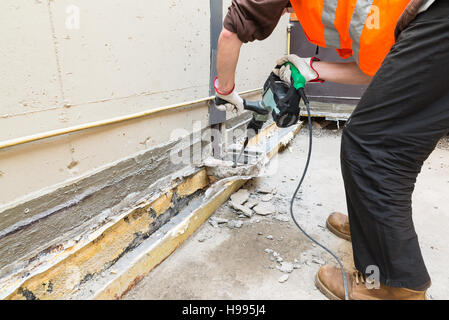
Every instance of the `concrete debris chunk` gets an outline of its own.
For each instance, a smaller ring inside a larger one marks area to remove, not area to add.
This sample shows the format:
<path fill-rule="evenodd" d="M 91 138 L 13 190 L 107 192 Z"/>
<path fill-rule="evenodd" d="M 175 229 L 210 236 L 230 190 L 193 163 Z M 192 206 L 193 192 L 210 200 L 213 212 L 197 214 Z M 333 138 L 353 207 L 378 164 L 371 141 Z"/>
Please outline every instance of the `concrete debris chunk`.
<path fill-rule="evenodd" d="M 316 264 L 322 265 L 326 264 L 324 263 L 326 262 L 321 259 L 314 258 L 313 257 L 312 262 Z"/>
<path fill-rule="evenodd" d="M 271 193 L 267 193 L 269 194 L 264 194 L 266 195 L 262 196 L 261 200 L 264 202 L 269 202 L 273 199 L 273 195 Z"/>
<path fill-rule="evenodd" d="M 293 272 L 294 268 L 293 264 L 289 262 L 281 262 L 281 267 L 277 266 L 277 269 L 285 273 L 289 273 Z"/>
<path fill-rule="evenodd" d="M 282 263 L 284 261 L 282 257 L 278 257 L 276 260 L 277 262 Z"/>
<path fill-rule="evenodd" d="M 273 253 L 273 250 L 272 249 L 268 249 L 268 248 L 264 250 L 266 254 L 267 253 L 269 254 Z"/>
<path fill-rule="evenodd" d="M 212 227 L 217 228 L 218 226 L 218 224 L 215 219 L 211 218 L 208 220 L 208 221 Z"/>
<path fill-rule="evenodd" d="M 287 274 L 282 276 L 278 279 L 279 284 L 280 283 L 284 283 L 289 279 L 289 275 Z"/>
<path fill-rule="evenodd" d="M 257 192 L 259 193 L 266 194 L 273 193 L 274 189 L 275 188 L 266 185 L 262 185 L 257 188 Z"/>
<path fill-rule="evenodd" d="M 219 224 L 224 224 L 228 222 L 229 220 L 225 218 L 216 217 L 212 217 L 212 219 L 213 219 Z"/>
<path fill-rule="evenodd" d="M 223 224 L 228 223 L 228 219 L 216 217 L 212 217 L 208 220 L 211 225 L 215 228 L 217 228 L 219 224 Z"/>
<path fill-rule="evenodd" d="M 227 225 L 230 229 L 241 228 L 243 224 L 243 222 L 242 221 L 234 220 L 230 220 Z"/>
<path fill-rule="evenodd" d="M 273 236 L 272 235 L 268 235 L 266 238 L 270 240 L 273 240 Z"/>
<path fill-rule="evenodd" d="M 275 206 L 271 203 L 267 202 L 262 202 L 264 203 L 259 203 L 258 205 L 254 207 L 254 211 L 259 215 L 265 216 L 276 212 L 276 210 Z"/>
<path fill-rule="evenodd" d="M 252 199 L 248 200 L 245 204 L 244 203 L 245 207 L 252 209 L 260 202 L 256 200 L 251 200 Z"/>
<path fill-rule="evenodd" d="M 286 222 L 290 221 L 289 220 L 288 217 L 285 215 L 278 215 L 273 218 L 279 221 Z"/>
<path fill-rule="evenodd" d="M 251 217 L 253 213 L 252 209 L 249 208 L 240 204 L 233 202 L 231 202 L 231 206 L 236 210 L 243 213 L 246 217 Z"/>
<path fill-rule="evenodd" d="M 234 203 L 241 205 L 245 203 L 249 198 L 250 194 L 248 190 L 246 189 L 241 189 L 235 193 L 231 195 L 231 202 Z"/>

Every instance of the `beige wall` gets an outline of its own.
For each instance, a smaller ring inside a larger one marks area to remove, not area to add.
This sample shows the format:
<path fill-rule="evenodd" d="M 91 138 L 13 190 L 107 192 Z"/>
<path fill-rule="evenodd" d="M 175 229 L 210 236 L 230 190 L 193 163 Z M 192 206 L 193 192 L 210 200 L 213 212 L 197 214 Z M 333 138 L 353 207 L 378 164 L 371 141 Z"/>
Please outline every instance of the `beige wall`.
<path fill-rule="evenodd" d="M 0 30 L 1 45 L 0 53 L 0 141 L 96 121 L 209 96 L 209 0 L 170 1 L 140 0 L 1 0 L 0 7 L 2 26 Z M 119 160 L 168 141 L 173 129 L 182 128 L 192 131 L 193 121 L 202 121 L 203 128 L 209 122 L 206 105 L 196 108 L 164 114 L 24 145 L 0 151 L 0 211 L 11 205 L 70 182 Z M 237 89 L 243 90 L 261 87 L 276 59 L 286 51 L 286 16 L 268 40 L 247 45 L 242 49 L 237 78 Z M 76 8 L 80 9 L 79 29 L 69 29 L 75 25 Z M 224 12 L 231 1 L 224 1 Z"/>

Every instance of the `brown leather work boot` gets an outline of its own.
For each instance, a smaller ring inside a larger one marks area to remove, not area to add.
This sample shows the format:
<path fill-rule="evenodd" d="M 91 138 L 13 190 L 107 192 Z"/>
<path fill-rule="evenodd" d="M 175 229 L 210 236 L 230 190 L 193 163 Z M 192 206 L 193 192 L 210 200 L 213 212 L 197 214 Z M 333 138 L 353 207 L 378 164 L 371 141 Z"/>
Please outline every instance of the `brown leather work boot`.
<path fill-rule="evenodd" d="M 426 291 L 419 291 L 403 288 L 390 287 L 380 284 L 379 289 L 368 289 L 366 282 L 367 281 L 357 270 L 352 274 L 346 273 L 346 277 L 348 286 L 348 294 L 349 300 L 426 300 Z M 319 270 L 315 279 L 315 283 L 318 289 L 327 297 L 332 300 L 344 300 L 345 296 L 342 273 L 340 269 L 334 266 L 324 265 Z"/>
<path fill-rule="evenodd" d="M 350 233 L 349 222 L 348 216 L 343 214 L 339 212 L 333 212 L 328 218 L 326 222 L 326 225 L 329 230 L 333 233 L 339 237 L 349 241 L 351 241 L 351 237 Z"/>

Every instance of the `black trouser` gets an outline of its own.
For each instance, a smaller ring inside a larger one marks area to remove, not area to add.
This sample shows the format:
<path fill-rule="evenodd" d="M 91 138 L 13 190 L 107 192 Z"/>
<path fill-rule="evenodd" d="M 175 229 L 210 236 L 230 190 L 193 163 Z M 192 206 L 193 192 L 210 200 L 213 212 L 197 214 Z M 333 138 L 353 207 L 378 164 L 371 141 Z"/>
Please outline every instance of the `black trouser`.
<path fill-rule="evenodd" d="M 414 289 L 426 289 L 430 284 L 430 279 L 423 260 L 412 219 L 411 199 L 417 177 L 423 164 L 435 147 L 440 138 L 449 133 L 449 1 L 437 0 L 427 11 L 419 15 L 402 33 L 386 58 L 346 125 L 343 133 L 341 152 L 341 163 L 346 192 L 355 266 L 360 272 L 365 273 L 368 266 L 378 266 L 380 273 L 380 282 L 384 285 Z"/>

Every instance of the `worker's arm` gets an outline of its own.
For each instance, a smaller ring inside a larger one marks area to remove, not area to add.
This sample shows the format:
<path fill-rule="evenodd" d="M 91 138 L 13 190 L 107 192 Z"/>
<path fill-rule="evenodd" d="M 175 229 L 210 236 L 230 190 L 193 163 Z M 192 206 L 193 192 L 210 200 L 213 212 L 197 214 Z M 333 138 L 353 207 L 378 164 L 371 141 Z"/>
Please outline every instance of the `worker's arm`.
<path fill-rule="evenodd" d="M 218 41 L 217 66 L 218 76 L 214 83 L 217 97 L 222 99 L 215 102 L 216 106 L 221 110 L 238 110 L 243 111 L 243 100 L 234 89 L 235 87 L 235 73 L 241 47 L 243 43 L 251 42 L 255 40 L 262 40 L 268 37 L 273 31 L 282 15 L 289 4 L 289 0 L 233 0 L 223 23 L 224 27 Z"/>
<path fill-rule="evenodd" d="M 314 68 L 318 73 L 321 80 L 345 84 L 368 84 L 372 81 L 372 77 L 362 72 L 359 67 L 355 62 L 347 63 L 340 63 L 321 61 L 316 61 L 312 63 Z"/>
<path fill-rule="evenodd" d="M 219 91 L 224 93 L 229 92 L 233 89 L 235 81 L 235 75 L 236 67 L 238 62 L 239 54 L 242 43 L 236 34 L 230 31 L 225 28 L 223 28 L 218 41 L 217 68 L 219 82 L 217 87 Z"/>
<path fill-rule="evenodd" d="M 363 73 L 355 62 L 347 63 L 341 63 L 321 61 L 317 58 L 302 58 L 294 54 L 284 56 L 276 62 L 279 65 L 285 65 L 285 63 L 289 62 L 296 66 L 296 67 L 304 77 L 307 82 L 320 82 L 327 81 L 345 84 L 367 84 L 371 82 L 372 77 Z M 290 82 L 290 77 L 291 73 L 289 67 L 281 67 L 283 68 L 273 70 L 281 79 L 287 82 Z"/>
<path fill-rule="evenodd" d="M 239 39 L 236 34 L 224 28 L 223 29 L 218 41 L 217 66 L 218 77 L 214 81 L 214 85 L 217 99 L 215 99 L 215 105 L 219 110 L 226 111 L 237 111 L 237 113 L 242 112 L 244 108 L 244 101 L 238 94 L 235 89 L 235 72 L 238 61 L 240 49 L 243 43 Z"/>

